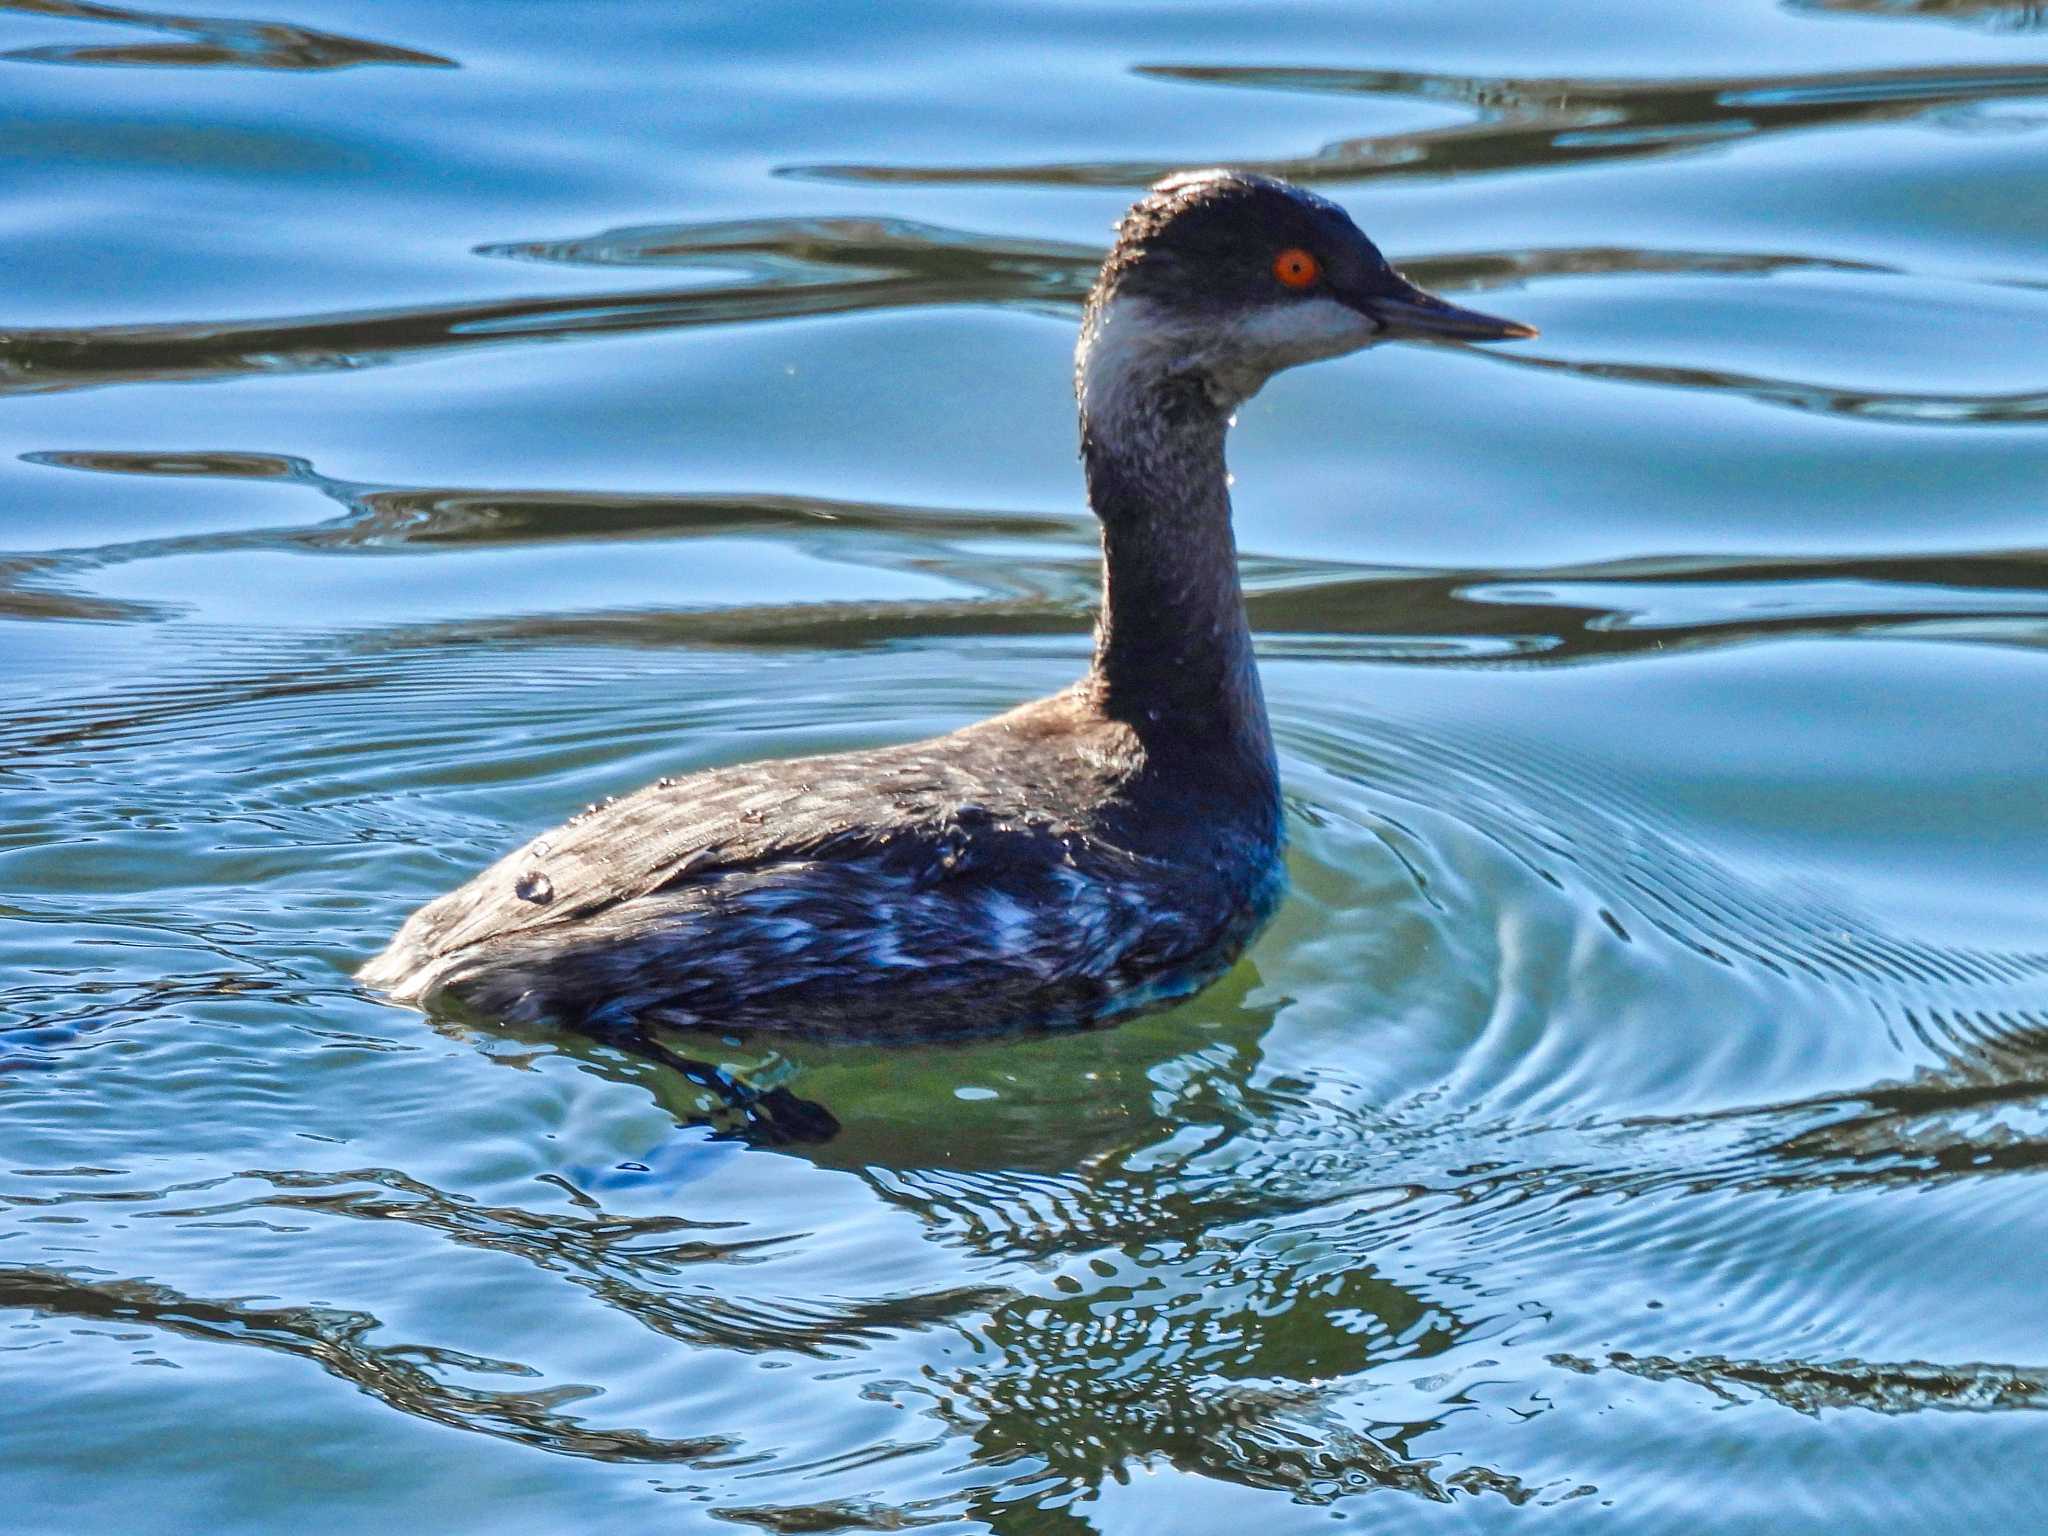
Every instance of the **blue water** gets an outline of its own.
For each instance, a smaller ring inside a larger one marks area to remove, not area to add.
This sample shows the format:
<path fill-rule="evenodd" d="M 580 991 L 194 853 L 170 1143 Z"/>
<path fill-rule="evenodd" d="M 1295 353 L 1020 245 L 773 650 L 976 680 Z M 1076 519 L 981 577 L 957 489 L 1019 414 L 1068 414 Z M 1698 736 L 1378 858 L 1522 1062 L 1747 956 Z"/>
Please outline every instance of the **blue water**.
<path fill-rule="evenodd" d="M 8 1530 L 1126 1533 L 1363 1530 L 2048 1531 L 2036 1470 L 2048 1449 L 2048 649 L 2048 12 L 1976 0 L 1641 4 L 702 6 L 288 0 L 262 17 L 196 19 L 69 0 L 0 0 L 0 1423 Z M 1242 412 L 1232 445 L 1239 540 L 1288 794 L 1293 892 L 1246 961 L 1195 1000 L 1102 1034 L 896 1051 L 747 1042 L 732 1064 L 831 1107 L 839 1137 L 780 1151 L 715 1139 L 689 1083 L 593 1043 L 419 1016 L 350 983 L 408 910 L 592 798 L 702 766 L 927 735 L 1060 686 L 1085 662 L 1096 553 L 1076 466 L 1069 369 L 1078 307 L 1118 212 L 1157 174 L 1217 162 L 1277 171 L 1339 200 L 1418 280 L 1544 331 L 1512 349 L 1385 348 L 1280 378 Z"/>

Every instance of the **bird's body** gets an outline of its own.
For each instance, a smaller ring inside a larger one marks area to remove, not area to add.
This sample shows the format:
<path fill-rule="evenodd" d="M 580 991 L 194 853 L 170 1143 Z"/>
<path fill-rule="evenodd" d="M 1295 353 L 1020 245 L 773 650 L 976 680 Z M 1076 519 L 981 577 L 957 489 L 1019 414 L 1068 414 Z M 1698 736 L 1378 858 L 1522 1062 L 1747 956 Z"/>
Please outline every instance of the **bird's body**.
<path fill-rule="evenodd" d="M 877 750 L 732 767 L 662 782 L 574 818 L 413 915 L 361 979 L 405 1001 L 454 1000 L 487 1015 L 609 1032 L 661 1024 L 885 1041 L 1094 1025 L 1191 990 L 1232 962 L 1271 909 L 1282 885 L 1279 781 L 1237 575 L 1223 448 L 1231 411 L 1276 369 L 1404 334 L 1500 339 L 1528 329 L 1448 307 L 1402 280 L 1335 206 L 1265 178 L 1206 173 L 1164 182 L 1130 212 L 1091 301 L 1077 363 L 1089 500 L 1103 523 L 1105 591 L 1092 666 L 1072 688 L 938 739 Z"/>
<path fill-rule="evenodd" d="M 408 997 L 447 994 L 490 1016 L 604 1029 L 621 1013 L 647 1024 L 797 1031 L 836 1038 L 909 1039 L 1091 1024 L 1198 985 L 1239 950 L 1277 891 L 1278 814 L 1269 769 L 1249 764 L 1255 781 L 1198 792 L 1160 783 L 1166 767 L 1129 727 L 1104 718 L 1078 688 L 936 740 L 869 751 L 747 765 L 662 782 L 589 812 L 533 842 L 417 914 L 364 978 Z M 1247 790 L 1253 813 L 1231 814 Z"/>

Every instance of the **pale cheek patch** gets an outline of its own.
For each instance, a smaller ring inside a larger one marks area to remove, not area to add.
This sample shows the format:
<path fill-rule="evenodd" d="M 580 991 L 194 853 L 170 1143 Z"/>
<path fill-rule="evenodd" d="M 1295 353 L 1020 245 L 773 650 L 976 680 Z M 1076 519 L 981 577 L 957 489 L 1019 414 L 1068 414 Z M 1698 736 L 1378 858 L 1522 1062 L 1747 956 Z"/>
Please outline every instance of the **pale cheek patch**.
<path fill-rule="evenodd" d="M 1282 300 L 1253 309 L 1223 324 L 1210 334 L 1203 365 L 1219 392 L 1233 405 L 1255 394 L 1271 375 L 1286 368 L 1347 353 L 1368 345 L 1378 338 L 1384 328 L 1365 315 L 1329 298 Z"/>
<path fill-rule="evenodd" d="M 1193 323 L 1155 304 L 1139 299 L 1116 298 L 1097 315 L 1081 341 L 1078 376 L 1082 408 L 1094 422 L 1119 423 L 1155 381 L 1176 373 L 1200 373 L 1210 380 L 1221 404 L 1233 405 L 1253 395 L 1272 373 L 1296 365 L 1357 350 L 1377 340 L 1384 328 L 1358 311 L 1327 298 L 1285 299 L 1258 307 L 1223 322 Z"/>
<path fill-rule="evenodd" d="M 1383 327 L 1361 312 L 1332 299 L 1319 297 L 1263 306 L 1225 327 L 1229 343 L 1248 354 L 1262 354 L 1277 359 L 1276 368 L 1337 355 L 1368 345 L 1382 333 Z"/>

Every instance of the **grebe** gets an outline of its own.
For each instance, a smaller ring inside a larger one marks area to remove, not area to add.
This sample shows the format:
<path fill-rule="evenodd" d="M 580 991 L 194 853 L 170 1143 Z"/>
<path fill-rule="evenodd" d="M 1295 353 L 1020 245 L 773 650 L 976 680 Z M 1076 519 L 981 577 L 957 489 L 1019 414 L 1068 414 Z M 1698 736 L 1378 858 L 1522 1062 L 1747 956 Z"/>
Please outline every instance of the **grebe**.
<path fill-rule="evenodd" d="M 787 1032 L 813 1037 L 900 1041 L 1098 1024 L 1194 990 L 1231 964 L 1274 906 L 1281 886 L 1282 821 L 1277 769 L 1237 572 L 1223 449 L 1233 411 L 1278 370 L 1399 338 L 1495 341 L 1535 335 L 1530 327 L 1451 306 L 1407 281 L 1334 203 L 1269 177 L 1213 169 L 1162 180 L 1126 214 L 1087 305 L 1075 362 L 1088 499 L 1102 525 L 1104 588 L 1091 667 L 1067 690 L 934 740 L 874 750 L 728 767 L 658 783 L 569 820 L 415 913 L 359 977 L 399 1001 L 450 1001 L 501 1020 L 555 1023 L 623 1041 L 690 1068 L 650 1043 L 651 1026 Z"/>

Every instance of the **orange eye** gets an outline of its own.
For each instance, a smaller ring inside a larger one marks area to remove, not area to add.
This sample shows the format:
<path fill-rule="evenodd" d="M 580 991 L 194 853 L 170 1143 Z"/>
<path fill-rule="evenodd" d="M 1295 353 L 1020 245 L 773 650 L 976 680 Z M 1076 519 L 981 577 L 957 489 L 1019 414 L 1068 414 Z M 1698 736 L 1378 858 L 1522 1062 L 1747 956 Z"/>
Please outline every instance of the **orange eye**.
<path fill-rule="evenodd" d="M 1319 279 L 1321 271 L 1320 264 L 1310 252 L 1301 248 L 1289 248 L 1281 251 L 1275 256 L 1272 267 L 1273 276 L 1284 286 L 1298 290 L 1308 288 Z"/>

